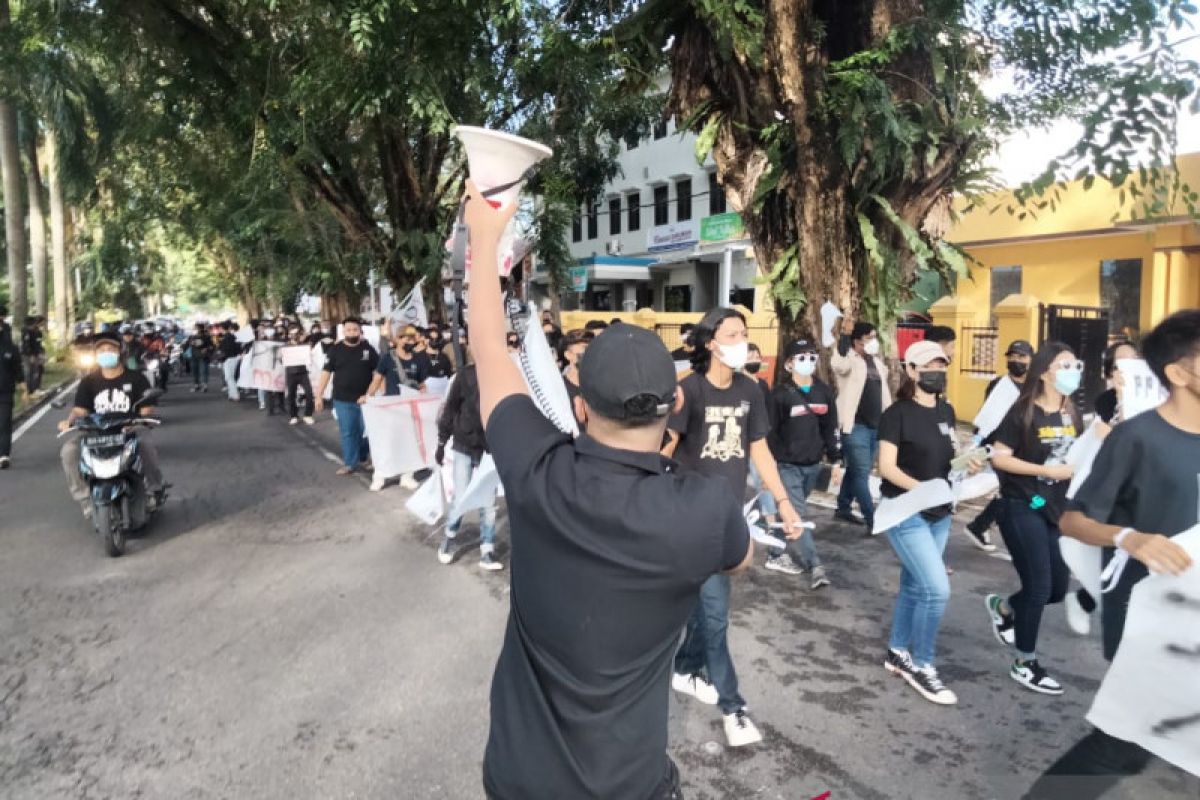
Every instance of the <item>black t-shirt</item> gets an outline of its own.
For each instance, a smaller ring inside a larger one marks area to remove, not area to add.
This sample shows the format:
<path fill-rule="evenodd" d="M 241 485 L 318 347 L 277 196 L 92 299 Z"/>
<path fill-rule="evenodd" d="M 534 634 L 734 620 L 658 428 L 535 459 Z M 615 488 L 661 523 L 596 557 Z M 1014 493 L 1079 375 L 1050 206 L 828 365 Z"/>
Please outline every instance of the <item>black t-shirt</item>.
<path fill-rule="evenodd" d="M 690 361 L 693 352 L 681 347 L 671 351 L 671 356 L 674 361 Z"/>
<path fill-rule="evenodd" d="M 875 428 L 879 428 L 882 411 L 882 379 L 876 366 L 874 357 L 866 356 L 864 360 L 867 368 L 867 374 L 855 419 L 856 423 Z"/>
<path fill-rule="evenodd" d="M 401 354 L 394 350 L 390 355 L 398 372 L 400 383 L 411 388 L 416 388 L 423 384 L 430 375 L 430 359 L 424 352 L 413 352 L 408 359 L 401 358 Z"/>
<path fill-rule="evenodd" d="M 763 393 L 755 380 L 737 372 L 727 389 L 718 389 L 701 373 L 693 373 L 678 384 L 684 393 L 684 406 L 680 413 L 671 415 L 669 429 L 680 434 L 681 439 L 674 454 L 682 469 L 704 475 L 724 477 L 739 498 L 745 493 L 751 443 L 764 438 L 770 430 Z"/>
<path fill-rule="evenodd" d="M 505 489 L 512 543 L 510 613 L 491 689 L 491 725 L 483 769 L 485 790 L 498 800 L 562 800 L 584 798 L 647 800 L 667 776 L 668 694 L 673 657 L 701 585 L 712 573 L 736 566 L 745 556 L 750 541 L 738 498 L 719 480 L 677 472 L 674 462 L 657 454 L 611 449 L 584 435 L 574 441 L 545 419 L 527 395 L 506 397 L 493 411 L 485 434 Z"/>
<path fill-rule="evenodd" d="M 36 328 L 26 328 L 22 333 L 21 342 L 22 340 L 21 350 L 23 355 L 32 356 L 42 355 L 44 352 L 43 339 L 43 335 L 40 329 Z"/>
<path fill-rule="evenodd" d="M 1096 397 L 1093 407 L 1098 417 L 1105 423 L 1111 423 L 1116 414 L 1118 403 L 1118 398 L 1115 388 L 1110 388 Z"/>
<path fill-rule="evenodd" d="M 106 379 L 98 368 L 84 376 L 77 387 L 73 406 L 84 409 L 90 414 L 117 414 L 136 415 L 135 406 L 150 388 L 149 384 L 141 372 L 126 370 L 116 378 Z"/>
<path fill-rule="evenodd" d="M 892 404 L 881 416 L 878 434 L 880 442 L 889 442 L 897 447 L 897 467 L 911 477 L 921 482 L 941 478 L 947 478 L 950 471 L 950 461 L 955 457 L 955 432 L 956 418 L 953 406 L 941 400 L 933 408 L 924 406 L 913 399 Z M 923 511 L 921 516 L 934 521 L 944 518 L 952 512 L 948 505 Z M 884 479 L 881 485 L 881 495 L 890 498 L 903 494 L 906 490 Z"/>
<path fill-rule="evenodd" d="M 1132 528 L 1142 532 L 1174 536 L 1200 523 L 1200 436 L 1175 428 L 1153 409 L 1117 425 L 1105 440 L 1088 476 L 1068 507 L 1098 522 Z M 1131 558 L 1117 586 L 1102 597 L 1102 625 L 1105 657 L 1111 660 L 1115 654 L 1123 631 L 1132 586 L 1148 575 L 1146 567 Z M 1104 561 L 1107 565 L 1114 552 L 1112 548 L 1104 548 Z"/>
<path fill-rule="evenodd" d="M 427 377 L 432 378 L 446 378 L 451 376 L 454 372 L 450 359 L 445 356 L 440 350 L 432 348 L 418 355 L 424 355 L 428 364 L 428 370 Z"/>
<path fill-rule="evenodd" d="M 832 463 L 840 458 L 839 435 L 837 419 L 836 396 L 828 385 L 815 378 L 807 393 L 788 378 L 776 386 L 768 400 L 768 408 L 771 431 L 767 439 L 776 462 L 803 465 L 811 465 L 819 463 L 824 453 Z"/>
<path fill-rule="evenodd" d="M 332 400 L 345 402 L 355 402 L 365 394 L 371 383 L 373 373 L 379 358 L 377 352 L 364 338 L 354 346 L 340 340 L 326 350 L 323 370 L 333 373 L 332 386 Z"/>
<path fill-rule="evenodd" d="M 993 440 L 1008 447 L 1016 458 L 1037 465 L 1065 463 L 1066 455 L 1079 433 L 1069 413 L 1056 411 L 1049 414 L 1035 404 L 1031 432 L 1026 430 L 1019 415 L 1019 408 L 1015 404 L 993 435 Z M 1051 482 L 1041 477 L 1011 474 L 997 469 L 1002 497 L 1033 503 L 1035 497 L 1041 497 L 1045 502 L 1038 507 L 1050 522 L 1057 524 L 1065 505 L 1070 480 Z"/>
<path fill-rule="evenodd" d="M 188 338 L 187 346 L 192 350 L 192 357 L 199 358 L 207 358 L 211 353 L 213 348 L 211 338 L 205 335 L 194 334 Z"/>
<path fill-rule="evenodd" d="M 231 332 L 226 332 L 221 335 L 219 342 L 219 352 L 225 358 L 234 358 L 238 356 L 242 345 L 238 342 L 235 334 Z"/>

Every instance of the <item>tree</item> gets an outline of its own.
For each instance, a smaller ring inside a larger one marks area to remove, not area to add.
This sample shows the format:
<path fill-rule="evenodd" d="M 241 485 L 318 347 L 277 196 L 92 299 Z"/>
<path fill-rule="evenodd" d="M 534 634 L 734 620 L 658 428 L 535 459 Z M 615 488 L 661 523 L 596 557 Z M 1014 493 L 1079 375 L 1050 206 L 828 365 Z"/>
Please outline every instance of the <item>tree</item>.
<path fill-rule="evenodd" d="M 46 315 L 48 302 L 46 216 L 44 202 L 45 190 L 41 177 L 37 146 L 38 134 L 36 121 L 26 117 L 28 123 L 25 127 L 22 145 L 25 157 L 28 198 L 29 241 L 34 294 L 32 307 L 35 314 Z"/>
<path fill-rule="evenodd" d="M 11 98 L 11 87 L 0 82 L 0 175 L 3 183 L 4 197 L 6 255 L 8 270 L 8 284 L 13 325 L 18 329 L 23 325 L 28 311 L 27 288 L 27 252 L 25 236 L 24 204 L 22 198 L 22 174 L 18 141 L 17 110 Z M 0 0 L 0 37 L 6 36 L 12 25 L 8 0 Z"/>

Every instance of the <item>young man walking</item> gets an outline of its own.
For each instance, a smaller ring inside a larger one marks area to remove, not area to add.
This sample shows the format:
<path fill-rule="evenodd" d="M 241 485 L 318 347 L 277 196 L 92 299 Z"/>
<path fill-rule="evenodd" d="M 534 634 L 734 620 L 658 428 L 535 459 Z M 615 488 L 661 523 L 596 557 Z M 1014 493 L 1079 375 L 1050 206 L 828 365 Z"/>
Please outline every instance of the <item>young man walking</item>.
<path fill-rule="evenodd" d="M 18 390 L 25 380 L 20 353 L 12 338 L 12 328 L 3 320 L 7 310 L 4 306 L 0 306 L 0 469 L 8 469 L 11 463 L 12 423 Z"/>
<path fill-rule="evenodd" d="M 359 400 L 366 396 L 378 359 L 377 351 L 362 337 L 361 323 L 357 318 L 349 317 L 342 322 L 343 338 L 325 351 L 325 364 L 315 394 L 315 410 L 324 410 L 324 392 L 333 379 L 332 400 L 341 438 L 343 466 L 337 470 L 337 475 L 349 475 L 366 463 L 365 427 Z"/>
<path fill-rule="evenodd" d="M 528 395 L 525 380 L 507 353 L 496 254 L 497 242 L 516 206 L 494 210 L 470 182 L 466 215 L 473 259 L 469 305 L 472 351 L 479 375 L 481 419 L 506 492 L 513 544 L 509 619 L 491 690 L 491 724 L 483 768 L 484 790 L 491 800 L 562 800 L 566 798 L 619 798 L 623 800 L 678 800 L 682 797 L 677 769 L 667 754 L 668 683 L 672 656 L 701 584 L 715 571 L 743 569 L 753 555 L 738 499 L 720 480 L 678 473 L 674 464 L 657 453 L 670 411 L 678 408 L 674 367 L 667 349 L 650 331 L 619 324 L 595 339 L 580 362 L 581 393 L 574 410 L 587 421 L 587 433 L 574 440 L 548 422 Z"/>
<path fill-rule="evenodd" d="M 870 489 L 869 478 L 878 455 L 878 425 L 883 412 L 892 404 L 887 379 L 887 368 L 878 355 L 880 348 L 877 332 L 872 324 L 860 321 L 853 326 L 848 349 L 843 350 L 841 346 L 831 355 L 831 365 L 838 387 L 837 411 L 841 426 L 842 446 L 846 469 L 837 500 L 836 519 L 857 524 L 864 524 L 869 533 L 874 527 L 874 507 Z M 863 518 L 854 517 L 851 507 L 856 500 Z"/>

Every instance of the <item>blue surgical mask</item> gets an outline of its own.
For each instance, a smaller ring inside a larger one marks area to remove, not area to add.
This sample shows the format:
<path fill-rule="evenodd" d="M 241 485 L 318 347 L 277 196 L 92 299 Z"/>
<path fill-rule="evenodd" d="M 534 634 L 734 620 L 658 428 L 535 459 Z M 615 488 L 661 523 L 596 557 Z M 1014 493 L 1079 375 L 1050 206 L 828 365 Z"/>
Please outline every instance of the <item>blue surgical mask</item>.
<path fill-rule="evenodd" d="M 118 367 L 120 358 L 119 354 L 110 352 L 97 353 L 96 361 L 99 367 L 106 369 L 112 369 Z"/>
<path fill-rule="evenodd" d="M 793 370 L 797 375 L 804 376 L 810 376 L 814 374 L 816 369 L 817 362 L 809 360 L 793 360 Z"/>
<path fill-rule="evenodd" d="M 1063 395 L 1072 395 L 1079 389 L 1082 378 L 1082 371 L 1073 369 L 1058 369 L 1055 374 L 1054 386 Z"/>

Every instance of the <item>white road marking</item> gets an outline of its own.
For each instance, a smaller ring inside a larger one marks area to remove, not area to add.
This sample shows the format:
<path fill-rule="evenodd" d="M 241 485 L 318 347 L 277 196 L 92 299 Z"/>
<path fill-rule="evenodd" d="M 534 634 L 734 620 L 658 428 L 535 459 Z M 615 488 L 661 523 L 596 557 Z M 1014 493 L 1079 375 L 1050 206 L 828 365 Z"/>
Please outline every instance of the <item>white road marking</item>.
<path fill-rule="evenodd" d="M 13 440 L 14 444 L 18 440 L 50 411 L 53 407 L 53 399 L 45 404 L 19 427 L 13 434 Z M 63 395 L 73 391 L 78 385 L 79 381 L 78 379 L 62 390 L 58 395 Z"/>

